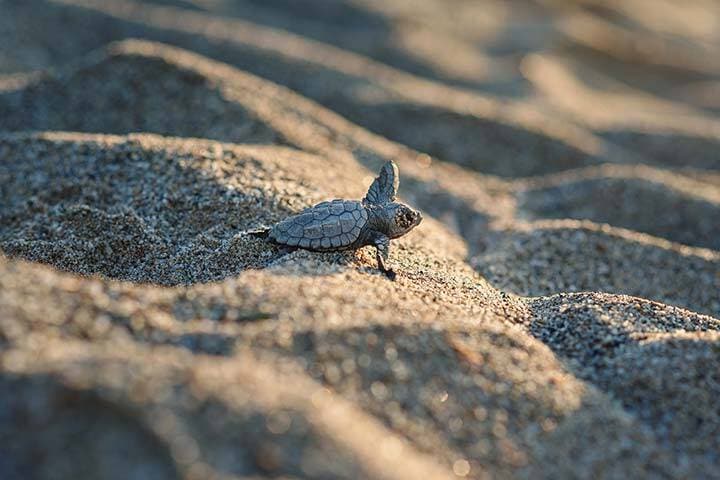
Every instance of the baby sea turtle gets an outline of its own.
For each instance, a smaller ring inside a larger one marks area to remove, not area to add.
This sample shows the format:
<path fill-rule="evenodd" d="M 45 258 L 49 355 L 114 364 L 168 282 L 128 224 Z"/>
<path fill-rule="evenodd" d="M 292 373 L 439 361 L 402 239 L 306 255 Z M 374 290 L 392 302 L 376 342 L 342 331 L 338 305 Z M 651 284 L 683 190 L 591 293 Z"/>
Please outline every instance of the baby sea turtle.
<path fill-rule="evenodd" d="M 378 266 L 389 278 L 394 279 L 395 273 L 387 267 L 390 240 L 403 236 L 423 221 L 421 213 L 401 203 L 394 202 L 399 184 L 399 175 L 397 165 L 389 160 L 381 169 L 379 175 L 372 183 L 365 197 L 360 201 L 337 199 L 320 203 L 281 221 L 262 233 L 269 241 L 290 249 L 300 248 L 313 251 L 324 252 L 356 249 L 366 246 L 375 246 Z"/>

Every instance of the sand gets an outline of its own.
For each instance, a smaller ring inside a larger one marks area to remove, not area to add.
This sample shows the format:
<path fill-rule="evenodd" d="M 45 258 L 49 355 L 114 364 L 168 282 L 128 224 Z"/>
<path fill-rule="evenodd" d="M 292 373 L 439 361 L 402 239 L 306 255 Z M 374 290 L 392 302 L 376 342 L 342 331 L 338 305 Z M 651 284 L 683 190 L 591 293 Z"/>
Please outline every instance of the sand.
<path fill-rule="evenodd" d="M 0 0 L 0 148 L 0 478 L 245 479 L 274 478 L 711 478 L 720 469 L 720 176 L 718 107 L 712 100 L 720 67 L 713 59 L 720 39 L 708 19 L 720 19 L 716 5 L 698 0 L 689 7 L 646 2 L 488 2 L 272 1 Z M 378 273 L 372 249 L 340 253 L 284 252 L 247 233 L 325 199 L 362 197 L 380 164 L 395 159 L 401 171 L 400 198 L 424 212 L 423 225 L 391 245 L 395 282 Z"/>

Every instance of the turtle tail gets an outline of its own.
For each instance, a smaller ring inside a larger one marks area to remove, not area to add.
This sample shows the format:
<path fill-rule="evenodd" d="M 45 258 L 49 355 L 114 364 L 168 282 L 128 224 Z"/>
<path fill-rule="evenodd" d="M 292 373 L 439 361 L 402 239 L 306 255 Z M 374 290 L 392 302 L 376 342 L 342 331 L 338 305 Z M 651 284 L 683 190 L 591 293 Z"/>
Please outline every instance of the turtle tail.
<path fill-rule="evenodd" d="M 253 236 L 258 238 L 267 239 L 269 235 L 271 228 L 269 227 L 262 227 L 256 229 L 244 231 L 243 234 Z"/>

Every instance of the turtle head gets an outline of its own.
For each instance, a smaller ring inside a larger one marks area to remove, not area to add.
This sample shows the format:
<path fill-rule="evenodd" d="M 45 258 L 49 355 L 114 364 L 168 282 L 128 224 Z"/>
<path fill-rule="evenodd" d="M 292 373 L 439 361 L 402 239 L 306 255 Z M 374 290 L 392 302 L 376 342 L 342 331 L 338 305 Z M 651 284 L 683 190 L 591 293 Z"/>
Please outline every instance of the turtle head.
<path fill-rule="evenodd" d="M 377 178 L 372 183 L 363 201 L 364 205 L 374 212 L 378 221 L 378 229 L 391 238 L 397 238 L 404 235 L 421 223 L 422 219 L 421 213 L 401 203 L 395 202 L 396 195 L 399 185 L 399 174 L 397 166 L 393 161 L 388 161 L 382 167 Z"/>
<path fill-rule="evenodd" d="M 420 224 L 423 218 L 421 213 L 401 203 L 391 202 L 384 208 L 387 216 L 387 230 L 386 234 L 391 238 L 397 238 L 406 234 L 411 230 Z"/>

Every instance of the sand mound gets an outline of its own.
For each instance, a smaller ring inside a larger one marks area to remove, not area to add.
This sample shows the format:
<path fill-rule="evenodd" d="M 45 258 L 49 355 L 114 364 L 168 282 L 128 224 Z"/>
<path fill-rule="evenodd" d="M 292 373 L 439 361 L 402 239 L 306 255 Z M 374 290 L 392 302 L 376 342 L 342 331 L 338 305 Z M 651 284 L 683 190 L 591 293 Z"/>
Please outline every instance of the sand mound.
<path fill-rule="evenodd" d="M 402 453 L 404 468 L 398 475 L 412 478 L 409 455 L 433 456 L 449 470 L 470 468 L 475 477 L 528 473 L 548 475 L 617 466 L 619 472 L 642 471 L 663 452 L 651 435 L 601 393 L 570 375 L 549 349 L 517 327 L 503 325 L 506 317 L 521 325 L 526 315 L 524 306 L 499 294 L 458 263 L 432 259 L 431 253 L 402 253 L 399 261 L 407 275 L 396 284 L 361 271 L 330 269 L 315 257 L 303 260 L 324 276 L 298 274 L 297 261 L 278 265 L 263 272 L 247 272 L 220 284 L 196 286 L 190 289 L 137 288 L 132 284 L 118 284 L 97 279 L 85 280 L 22 264 L 3 264 L 0 333 L 6 340 L 2 363 L 25 383 L 42 374 L 96 393 L 111 405 L 130 409 L 128 414 L 155 433 L 157 443 L 171 451 L 175 469 L 206 468 L 245 473 L 304 471 L 305 462 L 323 464 L 341 476 L 355 474 L 351 463 L 314 456 L 315 441 L 328 446 L 339 440 L 323 440 L 330 428 L 343 438 L 340 450 L 367 447 L 366 427 L 381 428 L 381 455 L 374 446 L 369 458 L 355 449 L 351 455 L 379 463 L 371 477 L 393 475 L 385 465 Z M 355 417 L 345 406 L 342 415 L 319 420 L 338 399 L 316 405 L 316 395 L 330 396 L 326 388 L 378 420 Z M 246 429 L 259 432 L 243 455 L 221 456 L 224 448 L 236 448 Z M 167 412 L 182 435 L 158 431 L 156 412 Z M 297 415 L 287 403 L 296 397 L 308 403 Z M 180 346 L 154 353 L 137 344 Z M 174 450 L 188 444 L 194 447 L 187 458 Z M 274 369 L 287 377 L 280 381 L 270 381 L 268 375 Z M 248 384 L 236 368 L 253 372 Z M 659 468 L 667 472 L 676 468 L 664 461 Z M 26 300 L 40 296 L 47 301 L 33 304 Z M 90 340 L 98 347 L 89 349 L 80 340 Z M 203 357 L 203 353 L 231 357 L 227 359 Z M 597 433 L 591 436 L 579 435 L 588 427 Z M 300 428 L 303 436 L 294 438 L 291 429 Z M 350 282 L 357 287 L 352 292 L 343 287 Z M 323 432 L 311 430 L 318 420 Z M 608 447 L 598 456 L 597 445 Z M 303 465 L 293 463 L 300 455 Z"/>
<path fill-rule="evenodd" d="M 479 172 L 503 177 L 528 176 L 561 171 L 565 169 L 600 163 L 600 159 L 560 140 L 530 129 L 493 119 L 481 118 L 470 113 L 456 112 L 433 106 L 418 106 L 416 102 L 380 101 L 374 99 L 361 113 L 367 127 L 391 139 L 428 154 Z"/>
<path fill-rule="evenodd" d="M 175 148 L 166 148 L 172 143 L 157 137 L 139 136 L 129 139 L 56 135 L 50 138 L 21 136 L 4 137 L 1 146 L 4 170 L 14 172 L 3 185 L 3 203 L 9 207 L 3 217 L 0 240 L 6 253 L 49 263 L 84 274 L 101 273 L 107 276 L 146 282 L 183 283 L 222 278 L 246 268 L 262 266 L 277 255 L 262 242 L 239 235 L 241 231 L 268 224 L 305 205 L 301 197 L 316 199 L 307 187 L 277 176 L 277 159 L 294 157 L 292 152 L 255 149 L 241 150 L 205 142 L 175 142 Z M 280 201 L 278 194 L 291 188 L 298 193 L 298 198 Z"/>
<path fill-rule="evenodd" d="M 245 1 L 0 0 L 0 30 L 9 40 L 0 50 L 0 86 L 0 459 L 0 477 L 208 478 L 711 478 L 720 467 L 717 408 L 720 283 L 716 114 L 693 94 L 698 85 L 716 82 L 717 64 L 705 60 L 715 35 L 699 18 L 711 10 L 654 6 L 666 16 L 642 16 L 637 1 L 560 3 L 387 2 Z M 331 197 L 361 198 L 380 164 L 391 158 L 401 167 L 401 198 L 426 213 L 421 227 L 392 244 L 391 261 L 399 276 L 393 283 L 377 272 L 373 251 L 286 254 L 244 232 Z"/>
<path fill-rule="evenodd" d="M 377 133 L 415 148 L 426 147 L 431 143 L 424 138 L 429 134 L 432 139 L 432 152 L 450 152 L 464 165 L 474 165 L 483 172 L 507 176 L 511 173 L 502 163 L 516 163 L 521 175 L 560 170 L 566 166 L 581 166 L 597 163 L 599 159 L 620 160 L 620 152 L 586 130 L 521 103 L 506 102 L 472 91 L 451 88 L 378 62 L 364 56 L 277 29 L 238 19 L 184 9 L 120 0 L 101 2 L 89 0 L 57 0 L 46 5 L 46 19 L 28 20 L 37 24 L 56 16 L 72 16 L 72 21 L 94 30 L 96 25 L 105 25 L 96 42 L 86 44 L 97 48 L 112 40 L 134 37 L 162 41 L 198 52 L 210 58 L 217 59 L 290 88 Z M 540 165 L 531 153 L 536 147 L 553 154 L 545 158 L 558 165 Z M 457 123 L 459 128 L 448 129 L 445 135 L 436 135 L 432 126 L 447 121 Z M 464 151 L 456 145 L 469 143 L 475 145 Z M 475 134 L 467 135 L 467 124 L 474 126 Z M 396 126 L 400 120 L 405 127 L 401 132 Z"/>
<path fill-rule="evenodd" d="M 234 275 L 244 269 L 263 267 L 278 257 L 278 251 L 264 242 L 241 232 L 266 225 L 335 194 L 341 197 L 360 198 L 365 188 L 348 179 L 371 178 L 371 173 L 356 164 L 334 171 L 322 172 L 323 159 L 280 147 L 240 147 L 203 141 L 172 140 L 148 135 L 125 137 L 54 134 L 50 135 L 8 135 L 0 140 L 4 170 L 8 172 L 2 191 L 3 201 L 9 208 L 3 217 L 0 239 L 5 253 L 47 263 L 83 274 L 101 273 L 106 276 L 137 281 L 170 284 L 203 282 Z"/>
<path fill-rule="evenodd" d="M 535 55 L 526 61 L 524 71 L 544 95 L 544 99 L 555 106 L 611 143 L 631 151 L 641 157 L 643 163 L 683 170 L 694 169 L 717 171 L 720 167 L 715 151 L 720 143 L 720 124 L 715 116 L 706 114 L 703 109 L 667 98 L 678 86 L 672 82 L 658 90 L 656 76 L 649 80 L 647 71 L 643 69 L 645 77 L 638 83 L 651 86 L 645 89 L 632 85 L 634 76 L 625 68 L 619 79 L 605 74 L 619 67 L 601 60 L 601 74 L 596 63 L 552 56 Z M 689 84 L 709 79 L 701 76 L 684 79 Z M 677 78 L 674 74 L 668 73 L 663 78 Z"/>
<path fill-rule="evenodd" d="M 239 143 L 283 144 L 281 135 L 237 103 L 227 101 L 217 85 L 197 71 L 185 69 L 156 57 L 111 53 L 98 59 L 89 58 L 85 65 L 37 79 L 21 90 L 13 90 L 0 95 L 0 109 L 14 113 L 0 120 L 0 128 L 7 130 L 45 130 L 78 131 L 98 133 L 118 133 L 143 132 L 184 137 L 199 137 Z M 152 83 L 142 81 L 146 76 L 155 79 Z"/>
<path fill-rule="evenodd" d="M 519 214 L 529 218 L 564 218 L 585 219 L 646 233 L 679 243 L 720 250 L 720 241 L 717 237 L 714 219 L 720 218 L 720 200 L 715 189 L 702 183 L 685 180 L 654 169 L 632 167 L 606 166 L 599 169 L 587 169 L 531 182 L 526 190 L 521 192 L 518 199 Z"/>
<path fill-rule="evenodd" d="M 52 430 L 63 432 L 72 428 L 76 442 L 59 459 L 46 457 L 39 461 L 22 456 L 22 444 L 6 469 L 9 474 L 43 475 L 49 471 L 54 475 L 105 475 L 112 470 L 111 478 L 178 478 L 231 478 L 301 473 L 312 478 L 409 478 L 421 472 L 429 478 L 452 478 L 433 461 L 405 446 L 406 471 L 381 469 L 363 444 L 394 441 L 403 449 L 403 441 L 349 405 L 332 401 L 327 392 L 311 382 L 296 378 L 293 387 L 265 388 L 285 380 L 264 365 L 246 358 L 241 364 L 206 360 L 199 362 L 187 355 L 158 351 L 150 352 L 127 345 L 118 352 L 89 351 L 71 342 L 62 346 L 50 345 L 44 362 L 37 362 L 31 372 L 23 368 L 25 358 L 15 355 L 13 373 L 4 375 L 0 383 L 3 387 L 16 388 L 16 397 L 7 405 L 16 416 L 4 418 L 3 431 L 22 441 L 23 426 L 17 424 L 17 416 L 51 427 L 47 435 L 32 437 L 34 447 L 41 448 L 54 439 Z M 342 438 L 342 432 L 353 421 L 361 425 L 352 439 Z M 138 452 L 129 462 L 122 457 Z M 235 387 L 228 389 L 227 381 L 232 378 Z M 39 396 L 45 403 L 33 402 Z"/>
<path fill-rule="evenodd" d="M 573 376 L 549 349 L 522 329 L 504 324 L 530 325 L 535 310 L 497 291 L 457 259 L 449 259 L 429 245 L 444 233 L 429 222 L 430 239 L 408 237 L 397 246 L 393 257 L 402 276 L 394 284 L 373 273 L 372 259 L 361 252 L 347 264 L 336 256 L 299 252 L 269 261 L 264 271 L 232 273 L 224 283 L 172 289 L 79 278 L 22 263 L 3 263 L 1 311 L 4 365 L 12 372 L 6 385 L 53 399 L 59 381 L 81 405 L 87 393 L 76 393 L 75 381 L 104 401 L 92 401 L 93 420 L 116 425 L 118 420 L 104 411 L 122 407 L 133 420 L 116 438 L 135 436 L 165 452 L 123 467 L 120 472 L 233 472 L 237 475 L 307 471 L 313 477 L 325 475 L 351 478 L 371 469 L 370 477 L 395 475 L 383 465 L 400 454 L 419 456 L 418 470 L 439 462 L 449 472 L 470 470 L 475 477 L 520 474 L 549 476 L 573 474 L 615 465 L 617 475 L 648 470 L 650 464 L 666 473 L 678 471 L 687 448 L 680 441 L 677 454 L 659 445 L 654 433 L 613 404 L 606 395 Z M 122 137 L 57 134 L 49 135 L 7 135 L 3 148 L 23 157 L 9 165 L 52 168 L 33 183 L 15 184 L 13 198 L 35 196 L 41 213 L 43 177 L 51 178 L 66 168 L 61 159 L 69 157 L 82 166 L 83 151 L 100 169 L 103 163 L 123 167 L 122 158 L 146 159 L 149 171 L 156 161 L 160 174 L 142 178 L 183 180 L 178 164 L 219 175 L 221 162 L 233 158 L 233 174 L 225 180 L 237 196 L 245 192 L 239 180 L 268 182 L 255 189 L 276 193 L 266 216 L 312 196 L 313 175 L 335 176 L 340 190 L 352 194 L 347 171 L 320 173 L 327 163 L 301 153 L 262 148 L 142 136 Z M 344 425 L 316 419 L 313 407 L 285 406 L 289 392 L 274 389 L 299 382 L 314 386 L 293 394 L 314 406 L 314 390 L 328 396 L 323 386 L 361 410 L 353 417 L 344 410 L 340 418 L 372 427 L 390 453 L 386 456 L 360 451 L 367 440 Z M 213 380 L 224 356 L 230 367 L 260 368 L 238 354 L 259 357 L 268 372 L 246 387 L 235 373 L 228 373 L 237 392 L 272 390 L 267 395 L 282 403 L 237 404 L 226 380 Z M 80 244 L 97 239 L 96 222 L 82 221 L 103 210 L 77 206 L 69 209 L 60 228 L 85 237 Z M 166 412 L 183 434 L 169 434 L 153 423 L 156 411 Z M 255 432 L 242 456 L 221 454 L 227 447 L 237 451 L 238 436 L 247 430 Z M 661 324 L 682 326 L 682 311 L 649 315 Z M 58 433 L 69 426 L 76 403 L 56 411 Z M 115 466 L 113 457 L 92 449 L 91 454 L 102 458 L 98 471 Z M 35 472 L 52 463 L 30 466 L 20 457 L 14 470 Z M 170 382 L 179 399 L 154 393 Z M 277 383 L 267 381 L 267 374 L 276 370 L 290 376 Z M 94 204 L 111 210 L 113 199 L 106 194 Z M 90 341 L 98 347 L 90 350 L 82 342 L 68 352 L 70 341 Z M 141 345 L 165 345 L 167 353 L 154 353 Z M 50 195 L 45 200 L 74 200 L 70 194 Z M 196 252 L 187 254 L 188 262 L 203 263 Z M 193 381 L 184 380 L 183 368 L 191 368 Z M 195 232 L 176 231 L 176 242 Z M 91 199 L 94 181 L 81 190 Z M 201 195 L 206 184 L 191 183 Z M 85 439 L 93 438 L 93 430 L 87 426 Z M 32 419 L 48 412 L 27 412 Z M 70 467 L 67 474 L 85 474 Z M 303 157 L 302 165 L 287 160 Z M 53 159 L 47 166 L 37 158 Z M 328 440 L 328 427 L 337 433 Z M 223 417 L 222 428 L 213 418 Z"/>
<path fill-rule="evenodd" d="M 599 375 L 599 380 L 616 398 L 620 398 L 627 409 L 637 412 L 637 417 L 654 429 L 659 437 L 666 438 L 678 452 L 683 461 L 695 464 L 704 475 L 712 476 L 718 460 L 717 456 L 720 434 L 718 429 L 716 401 L 719 391 L 716 365 L 720 359 L 719 336 L 716 331 L 703 334 L 684 334 L 648 336 L 635 344 L 625 348 L 613 358 L 604 374 Z M 680 370 L 674 367 L 682 364 Z"/>
<path fill-rule="evenodd" d="M 682 462 L 691 463 L 703 475 L 712 475 L 716 459 L 718 435 L 715 404 L 717 380 L 718 343 L 720 324 L 718 320 L 667 306 L 634 298 L 592 294 L 566 294 L 529 302 L 533 316 L 530 331 L 561 356 L 570 360 L 571 369 L 579 375 L 620 400 L 625 408 L 673 447 Z"/>
<path fill-rule="evenodd" d="M 497 233 L 484 252 L 472 258 L 471 262 L 495 287 L 521 295 L 539 296 L 562 292 L 597 291 L 628 294 L 665 302 L 712 315 L 718 316 L 720 303 L 717 292 L 720 285 L 720 257 L 716 251 L 681 246 L 632 232 L 585 222 L 564 220 L 539 222 Z"/>

